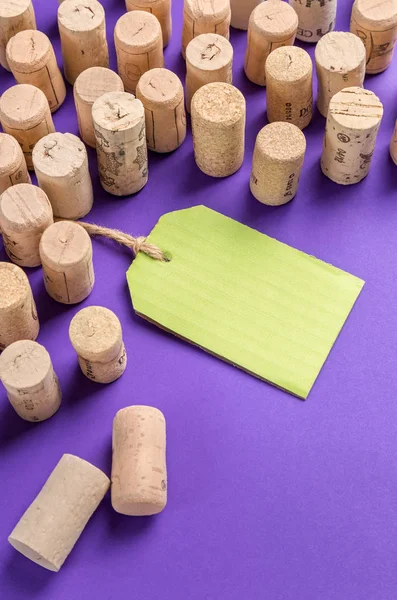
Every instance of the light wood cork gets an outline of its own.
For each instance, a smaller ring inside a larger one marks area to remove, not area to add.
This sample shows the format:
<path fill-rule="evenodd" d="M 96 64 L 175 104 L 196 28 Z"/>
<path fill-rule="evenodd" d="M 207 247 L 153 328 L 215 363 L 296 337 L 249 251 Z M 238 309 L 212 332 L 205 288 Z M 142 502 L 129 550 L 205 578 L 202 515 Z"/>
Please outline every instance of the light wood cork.
<path fill-rule="evenodd" d="M 184 10 L 183 19 L 184 17 L 182 36 L 182 54 L 185 58 L 187 46 L 191 40 L 201 34 L 210 33 L 218 34 L 229 40 L 230 30 L 230 23 L 231 17 L 230 0 L 184 0 Z"/>
<path fill-rule="evenodd" d="M 9 543 L 19 552 L 27 558 L 48 570 L 58 572 L 75 545 L 89 520 L 103 499 L 109 488 L 110 481 L 106 475 L 99 469 L 82 459 L 69 454 L 64 454 L 47 480 L 44 486 L 36 498 L 25 512 L 8 538 Z"/>
<path fill-rule="evenodd" d="M 15 138 L 8 134 L 0 133 L 0 195 L 11 186 L 21 183 L 32 183 L 27 169 L 25 157 L 19 144 Z"/>
<path fill-rule="evenodd" d="M 348 185 L 357 183 L 367 176 L 370 166 L 375 147 L 377 135 L 383 114 L 383 106 L 379 99 L 373 92 L 357 87 L 351 87 L 338 92 L 331 100 L 328 113 L 321 163 L 322 172 L 333 181 L 343 185 Z"/>
<path fill-rule="evenodd" d="M 31 0 L 2 0 L 0 3 L 0 65 L 7 70 L 10 70 L 7 60 L 6 51 L 6 47 L 10 39 L 19 32 L 27 29 L 31 30 L 36 29 L 36 25 L 34 9 Z"/>
<path fill-rule="evenodd" d="M 247 30 L 248 28 L 249 19 L 253 10 L 261 3 L 265 0 L 231 0 L 231 27 L 242 30 Z"/>
<path fill-rule="evenodd" d="M 111 493 L 112 506 L 116 512 L 131 516 L 146 516 L 160 513 L 165 508 L 167 501 L 166 435 L 166 425 L 163 413 L 158 409 L 148 406 L 131 406 L 118 411 L 113 422 Z"/>
<path fill-rule="evenodd" d="M 390 154 L 393 161 L 397 166 L 397 120 L 396 123 L 392 138 L 390 144 Z"/>
<path fill-rule="evenodd" d="M 290 5 L 292 6 L 298 15 L 299 23 L 297 34 L 297 39 L 306 42 L 313 43 L 317 43 L 322 36 L 334 30 L 335 26 L 337 9 L 337 0 L 289 0 Z"/>
<path fill-rule="evenodd" d="M 126 0 L 126 7 L 127 11 L 139 10 L 149 12 L 155 16 L 159 21 L 162 31 L 163 47 L 167 46 L 171 40 L 172 30 L 171 0 Z"/>

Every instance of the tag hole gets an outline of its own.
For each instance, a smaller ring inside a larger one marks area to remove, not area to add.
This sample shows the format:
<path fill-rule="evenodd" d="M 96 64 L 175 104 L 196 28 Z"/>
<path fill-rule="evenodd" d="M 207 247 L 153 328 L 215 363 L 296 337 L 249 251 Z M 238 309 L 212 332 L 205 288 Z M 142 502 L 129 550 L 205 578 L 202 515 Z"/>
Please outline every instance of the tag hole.
<path fill-rule="evenodd" d="M 172 258 L 172 256 L 170 252 L 166 251 L 163 253 L 164 257 L 164 261 L 168 263 L 169 262 L 171 262 Z"/>

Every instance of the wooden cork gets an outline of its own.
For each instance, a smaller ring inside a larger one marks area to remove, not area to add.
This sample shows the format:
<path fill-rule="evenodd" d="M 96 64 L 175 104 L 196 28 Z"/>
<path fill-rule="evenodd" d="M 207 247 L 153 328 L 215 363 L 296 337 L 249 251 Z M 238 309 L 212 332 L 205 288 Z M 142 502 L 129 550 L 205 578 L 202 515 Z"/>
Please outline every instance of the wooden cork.
<path fill-rule="evenodd" d="M 124 91 L 124 86 L 122 81 L 118 74 L 108 68 L 100 67 L 91 67 L 79 75 L 76 80 L 74 86 L 74 98 L 78 121 L 80 135 L 85 143 L 91 147 L 96 148 L 96 143 L 92 115 L 92 107 L 96 99 L 109 92 L 120 92 Z"/>
<path fill-rule="evenodd" d="M 6 47 L 10 39 L 19 32 L 27 29 L 31 30 L 36 28 L 35 14 L 31 0 L 2 0 L 0 3 L 0 65 L 7 70 L 10 70 L 7 60 L 6 51 Z"/>
<path fill-rule="evenodd" d="M 43 267 L 44 282 L 48 294 L 55 300 L 64 304 L 74 304 L 82 301 L 89 296 L 93 288 L 94 282 L 94 274 L 92 260 L 92 243 L 88 234 L 79 224 L 69 221 L 60 221 L 48 227 L 41 238 L 40 247 L 40 255 Z"/>
<path fill-rule="evenodd" d="M 313 101 L 312 90 L 312 62 L 308 53 L 300 48 L 292 46 L 275 49 L 268 57 L 266 63 L 267 95 L 267 114 L 269 122 L 279 121 L 292 123 L 302 129 L 309 125 L 312 118 L 312 105 Z"/>
<path fill-rule="evenodd" d="M 163 41 L 163 47 L 166 47 L 170 41 L 172 33 L 171 1 L 172 0 L 126 0 L 126 5 L 127 11 L 139 10 L 149 12 L 155 16 L 160 23 Z"/>
<path fill-rule="evenodd" d="M 248 28 L 249 19 L 253 10 L 261 3 L 265 0 L 231 0 L 231 27 L 242 30 L 247 30 Z"/>
<path fill-rule="evenodd" d="M 190 112 L 191 106 L 191 100 L 194 94 L 199 88 L 208 83 L 217 82 L 232 83 L 233 48 L 231 44 L 225 37 L 215 34 L 210 33 L 208 34 L 202 34 L 194 38 L 188 45 L 186 51 L 186 107 L 188 112 Z"/>
<path fill-rule="evenodd" d="M 201 34 L 210 33 L 218 34 L 229 40 L 230 30 L 230 23 L 231 17 L 230 0 L 184 0 L 184 19 L 182 37 L 182 54 L 185 58 L 187 46 L 191 40 Z"/>
<path fill-rule="evenodd" d="M 396 122 L 395 128 L 394 130 L 390 145 L 390 154 L 393 161 L 397 166 L 397 120 Z"/>
<path fill-rule="evenodd" d="M 299 24 L 296 38 L 305 42 L 316 43 L 324 35 L 334 30 L 337 10 L 337 0 L 288 0 L 290 4 L 298 14 Z"/>
<path fill-rule="evenodd" d="M 14 264 L 4 262 L 0 262 L 0 351 L 18 340 L 35 340 L 39 332 L 39 323 L 36 308 L 28 278 L 20 267 Z"/>
<path fill-rule="evenodd" d="M 166 425 L 163 413 L 158 409 L 148 406 L 131 406 L 118 411 L 113 422 L 111 494 L 112 505 L 115 511 L 122 514 L 132 516 L 144 516 L 158 514 L 165 508 L 167 501 L 166 437 Z"/>
<path fill-rule="evenodd" d="M 318 43 L 315 50 L 315 56 L 318 84 L 318 90 L 317 105 L 320 113 L 325 117 L 327 117 L 329 103 L 332 97 L 338 92 L 347 87 L 362 87 L 364 82 L 366 57 L 365 52 L 365 47 L 358 37 L 351 33 L 343 32 L 331 32 L 322 37 Z"/>
<path fill-rule="evenodd" d="M 69 83 L 73 85 L 78 75 L 88 68 L 95 66 L 109 67 L 109 57 L 106 36 L 105 11 L 101 4 L 95 0 L 66 0 L 60 4 L 58 11 L 58 23 L 61 41 L 65 77 Z"/>
<path fill-rule="evenodd" d="M 48 570 L 58 572 L 73 548 L 91 517 L 101 502 L 109 488 L 110 481 L 104 473 L 94 466 L 84 460 L 69 454 L 64 454 L 58 463 L 38 495 L 26 511 L 8 538 L 9 543 L 19 552 L 27 558 Z"/>
<path fill-rule="evenodd" d="M 78 357 L 79 364 L 84 375 L 94 382 L 106 384 L 115 381 L 124 373 L 127 362 L 126 352 L 122 337 L 122 331 L 120 322 L 116 315 L 109 309 L 98 306 L 90 306 L 79 311 L 72 319 L 69 330 L 69 337 Z"/>
<path fill-rule="evenodd" d="M 17 82 L 21 84 L 30 84 L 35 86 L 42 90 L 46 97 L 52 112 L 56 111 L 64 102 L 66 95 L 66 90 L 64 81 L 58 66 L 53 47 L 48 37 L 42 32 L 35 30 L 25 30 L 15 35 L 9 42 L 7 46 L 7 60 L 13 74 Z"/>
<path fill-rule="evenodd" d="M 247 48 L 246 50 L 244 67 L 247 78 L 254 83 L 265 87 L 266 83 L 265 63 L 267 58 L 272 51 L 282 46 L 290 46 L 294 44 L 298 23 L 298 19 L 296 13 L 286 2 L 279 0 L 268 0 L 260 4 L 254 9 L 249 20 Z"/>
<path fill-rule="evenodd" d="M 146 72 L 139 80 L 136 92 L 136 96 L 143 104 L 145 111 L 146 135 L 147 145 L 150 150 L 161 153 L 171 152 L 178 148 L 184 141 L 186 136 L 186 117 L 184 101 L 184 93 L 182 83 L 174 73 L 164 68 L 158 68 Z"/>
<path fill-rule="evenodd" d="M 145 126 L 145 114 L 143 104 L 132 95 L 125 92 L 111 92 L 101 97 L 95 101 L 92 111 L 96 141 L 98 164 L 101 185 L 108 192 L 117 196 L 129 195 L 137 192 L 144 187 L 148 179 L 148 165 Z"/>
<path fill-rule="evenodd" d="M 265 126 L 258 134 L 255 146 L 250 183 L 251 192 L 257 200 L 267 205 L 278 206 L 286 203 L 292 200 L 296 194 L 306 149 L 306 139 L 301 130 L 293 124 L 281 122 L 276 122 Z"/>
<path fill-rule="evenodd" d="M 37 141 L 46 135 L 55 131 L 49 105 L 45 95 L 41 90 L 36 87 L 29 84 L 20 84 L 11 87 L 4 92 L 0 99 L 0 121 L 4 132 L 13 136 L 19 143 L 23 151 L 28 169 L 33 170 L 32 151 Z"/>
<path fill-rule="evenodd" d="M 82 141 L 75 135 L 68 133 L 53 133 L 39 140 L 33 151 L 33 162 L 39 186 L 45 191 L 51 203 L 54 214 L 57 218 L 76 220 L 84 216 L 91 210 L 93 203 L 93 190 L 88 165 L 87 151 Z"/>
<path fill-rule="evenodd" d="M 10 135 L 4 133 L 0 133 L 0 195 L 11 186 L 21 183 L 32 183 L 27 169 L 25 157 L 19 144 L 15 138 Z"/>
<path fill-rule="evenodd" d="M 322 172 L 333 181 L 343 185 L 358 183 L 368 174 L 375 147 L 376 139 L 383 114 L 383 106 L 379 99 L 373 92 L 357 87 L 351 87 L 338 92 L 331 100 L 328 113 L 321 163 Z"/>

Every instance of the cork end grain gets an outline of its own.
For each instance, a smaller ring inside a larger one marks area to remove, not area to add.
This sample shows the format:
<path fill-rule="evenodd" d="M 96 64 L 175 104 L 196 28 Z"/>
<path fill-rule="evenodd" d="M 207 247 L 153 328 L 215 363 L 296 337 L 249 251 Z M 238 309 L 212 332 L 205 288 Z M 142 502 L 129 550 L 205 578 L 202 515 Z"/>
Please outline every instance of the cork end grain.
<path fill-rule="evenodd" d="M 364 130 L 374 127 L 379 124 L 383 116 L 383 106 L 380 100 L 373 92 L 357 87 L 351 87 L 343 90 L 334 95 L 329 106 L 329 113 L 342 127 L 354 130 Z"/>
<path fill-rule="evenodd" d="M 230 0 L 185 0 L 184 9 L 193 21 L 200 20 L 206 20 L 210 21 L 213 20 L 217 21 L 222 20 L 230 14 Z"/>
<path fill-rule="evenodd" d="M 52 369 L 52 365 L 50 357 L 46 349 L 36 342 L 28 340 L 24 340 L 15 342 L 7 347 L 0 356 L 0 377 L 3 383 L 6 388 L 21 389 L 33 388 L 41 383 Z"/>
<path fill-rule="evenodd" d="M 132 50 L 136 47 L 142 53 L 146 50 L 157 44 L 159 38 L 163 38 L 160 24 L 157 18 L 149 12 L 141 11 L 137 10 L 126 13 L 118 20 L 114 32 L 115 38 L 119 44 Z"/>
<path fill-rule="evenodd" d="M 10 545 L 21 554 L 33 562 L 52 572 L 57 572 L 60 570 L 60 566 L 58 566 L 49 560 L 44 557 L 41 553 L 36 551 L 33 547 L 29 546 L 20 540 L 14 535 L 11 534 L 8 538 Z"/>
<path fill-rule="evenodd" d="M 70 340 L 77 354 L 85 359 L 97 362 L 107 362 L 113 360 L 119 352 L 122 342 L 122 330 L 120 322 L 116 315 L 110 310 L 106 308 L 98 306 L 91 306 L 81 310 L 75 315 L 70 324 L 69 333 Z"/>
<path fill-rule="evenodd" d="M 330 71 L 342 74 L 347 73 L 359 67 L 365 61 L 366 53 L 365 46 L 359 37 L 349 32 L 331 32 L 323 36 L 316 45 L 315 54 L 316 63 L 328 71 Z"/>
<path fill-rule="evenodd" d="M 92 67 L 82 72 L 77 78 L 74 85 L 74 94 L 78 96 L 81 101 L 91 105 L 100 97 L 106 93 L 113 91 L 124 92 L 124 85 L 119 75 L 110 69 L 103 67 Z"/>
<path fill-rule="evenodd" d="M 385 29 L 397 24 L 397 0 L 356 0 L 353 6 L 352 13 L 353 18 L 357 18 L 358 22 L 364 23 L 370 27 L 373 31 L 382 31 Z"/>
<path fill-rule="evenodd" d="M 148 71 L 142 75 L 138 83 L 137 90 L 137 97 L 141 96 L 145 98 L 145 107 L 154 109 L 163 108 L 172 109 L 179 105 L 183 97 L 183 87 L 177 75 L 165 68 L 156 68 Z"/>
<path fill-rule="evenodd" d="M 93 106 L 92 111 L 94 122 L 107 131 L 114 131 L 114 132 L 126 130 L 137 125 L 144 116 L 144 108 L 141 101 L 135 98 L 135 96 L 126 92 L 110 92 L 97 99 Z"/>
<path fill-rule="evenodd" d="M 258 134 L 256 143 L 259 150 L 274 162 L 289 162 L 294 161 L 304 156 L 306 149 L 306 139 L 304 134 L 299 128 L 292 124 L 284 122 L 275 122 L 267 125 Z"/>
<path fill-rule="evenodd" d="M 33 161 L 35 166 L 43 173 L 48 176 L 56 178 L 59 177 L 71 176 L 79 170 L 87 159 L 86 150 L 82 141 L 75 135 L 68 133 L 52 133 L 38 141 L 33 150 Z"/>
<path fill-rule="evenodd" d="M 233 48 L 231 44 L 225 37 L 211 33 L 199 35 L 190 41 L 186 49 L 186 59 L 190 64 L 198 69 L 208 71 L 215 71 L 228 66 L 233 59 Z"/>
<path fill-rule="evenodd" d="M 11 309 L 20 305 L 23 300 L 29 298 L 30 294 L 30 285 L 27 277 L 22 269 L 17 266 L 10 263 L 0 262 L 0 288 L 1 292 L 0 297 L 0 311 L 6 313 Z"/>
<path fill-rule="evenodd" d="M 40 254 L 43 263 L 49 266 L 55 271 L 62 271 L 66 268 L 79 264 L 87 258 L 92 252 L 92 247 L 90 238 L 87 232 L 77 223 L 65 221 L 60 221 L 52 225 L 44 232 L 40 242 Z"/>
<path fill-rule="evenodd" d="M 265 36 L 270 38 L 275 37 L 278 39 L 285 36 L 287 37 L 296 32 L 298 25 L 298 16 L 294 9 L 288 4 L 280 0 L 267 0 L 256 7 L 251 14 L 249 25 L 252 29 Z"/>
<path fill-rule="evenodd" d="M 0 98 L 0 120 L 10 127 L 20 128 L 23 123 L 23 129 L 27 129 L 41 123 L 49 109 L 48 102 L 43 92 L 36 87 L 29 84 L 18 84 L 7 89 Z"/>
<path fill-rule="evenodd" d="M 101 4 L 95 0 L 66 0 L 60 4 L 58 11 L 58 21 L 64 28 L 74 32 L 85 32 L 94 30 L 102 25 L 105 18 L 105 11 Z"/>
<path fill-rule="evenodd" d="M 23 154 L 19 144 L 15 138 L 8 134 L 0 133 L 0 176 L 6 175 L 15 171 L 19 166 L 23 157 Z"/>
<path fill-rule="evenodd" d="M 7 223 L 7 228 L 19 233 L 27 232 L 41 227 L 48 223 L 52 223 L 53 215 L 52 208 L 47 196 L 39 187 L 29 184 L 18 184 L 7 189 L 0 197 L 0 220 Z"/>
<path fill-rule="evenodd" d="M 310 56 L 306 51 L 294 46 L 285 46 L 276 49 L 270 53 L 266 61 L 266 76 L 271 77 L 280 83 L 288 83 L 292 82 L 297 83 L 301 80 L 305 79 L 312 73 L 312 62 Z"/>
<path fill-rule="evenodd" d="M 0 2 L 0 18 L 6 19 L 16 17 L 23 14 L 27 10 L 31 4 L 31 0 L 14 0 L 11 2 Z"/>
<path fill-rule="evenodd" d="M 245 113 L 245 99 L 241 92 L 236 88 L 229 84 L 216 82 L 208 84 L 200 88 L 194 95 L 192 101 L 192 112 L 206 121 L 218 124 L 220 126 L 230 127 L 241 119 Z"/>
<path fill-rule="evenodd" d="M 44 66 L 47 62 L 52 50 L 51 42 L 45 34 L 37 30 L 25 30 L 16 34 L 7 44 L 7 59 L 11 68 L 17 71 L 28 72 L 33 72 Z"/>

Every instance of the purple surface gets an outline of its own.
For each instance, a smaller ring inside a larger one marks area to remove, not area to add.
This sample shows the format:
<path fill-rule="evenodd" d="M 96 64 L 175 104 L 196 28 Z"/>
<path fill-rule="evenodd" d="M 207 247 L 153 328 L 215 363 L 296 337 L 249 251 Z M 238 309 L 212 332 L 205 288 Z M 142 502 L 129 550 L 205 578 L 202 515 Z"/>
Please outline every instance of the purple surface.
<path fill-rule="evenodd" d="M 101 304 L 115 311 L 122 321 L 129 362 L 125 376 L 109 387 L 96 386 L 81 375 L 67 335 L 71 318 L 82 306 L 65 307 L 52 301 L 45 293 L 40 269 L 29 270 L 42 327 L 38 341 L 48 348 L 63 388 L 63 404 L 57 416 L 41 424 L 27 424 L 18 418 L 0 389 L 0 584 L 0 599 L 87 600 L 117 600 L 125 598 L 191 600 L 396 600 L 397 586 L 396 346 L 397 342 L 396 298 L 397 172 L 387 153 L 396 115 L 396 65 L 381 75 L 366 78 L 366 86 L 378 94 L 386 107 L 370 175 L 363 183 L 346 188 L 327 181 L 318 168 L 325 120 L 317 113 L 307 131 L 308 150 L 298 196 L 290 205 L 273 209 L 262 206 L 250 194 L 248 184 L 255 136 L 265 123 L 265 91 L 244 79 L 243 66 L 246 33 L 233 31 L 235 84 L 244 92 L 248 102 L 246 156 L 243 168 L 231 178 L 216 181 L 203 175 L 194 164 L 190 132 L 184 146 L 169 156 L 150 155 L 149 184 L 135 197 L 120 200 L 103 192 L 99 186 L 94 152 L 89 150 L 97 203 L 88 219 L 137 234 L 147 234 L 163 213 L 201 203 L 365 279 L 366 285 L 306 403 L 300 401 L 164 333 L 134 316 L 124 275 L 131 261 L 128 252 L 94 240 L 95 289 L 84 305 Z M 7 544 L 7 536 L 64 452 L 76 454 L 110 473 L 112 420 L 117 410 L 133 403 L 152 404 L 165 412 L 168 428 L 169 503 L 164 513 L 154 518 L 129 518 L 113 513 L 108 495 L 94 516 L 59 574 L 45 571 L 18 554 Z M 182 0 L 173 0 L 174 28 L 172 42 L 165 52 L 166 66 L 184 76 L 184 64 L 180 56 Z M 57 1 L 35 0 L 38 27 L 51 37 L 59 56 L 59 40 L 56 22 Z M 78 133 L 71 89 L 66 104 L 53 116 L 58 131 Z M 112 34 L 116 20 L 124 11 L 124 0 L 104 0 L 113 69 L 115 62 Z M 339 2 L 337 29 L 347 30 L 352 0 Z M 0 71 L 0 93 L 13 83 L 13 77 Z M 0 260 L 7 260 L 1 247 Z"/>

